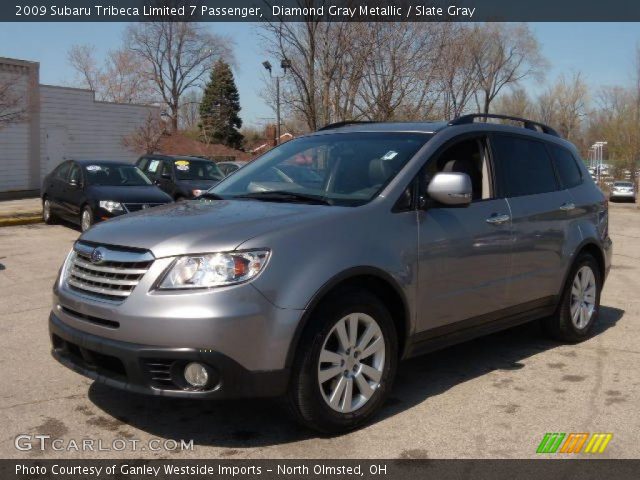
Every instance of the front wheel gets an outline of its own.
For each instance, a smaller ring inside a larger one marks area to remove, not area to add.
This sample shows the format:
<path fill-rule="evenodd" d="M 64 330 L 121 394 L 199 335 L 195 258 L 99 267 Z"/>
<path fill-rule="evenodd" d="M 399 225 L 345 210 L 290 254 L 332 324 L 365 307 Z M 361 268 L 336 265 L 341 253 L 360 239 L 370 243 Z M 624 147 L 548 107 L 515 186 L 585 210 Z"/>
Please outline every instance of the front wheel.
<path fill-rule="evenodd" d="M 50 225 L 55 224 L 55 218 L 52 212 L 51 207 L 51 201 L 45 198 L 43 202 L 43 212 L 42 214 L 44 223 Z"/>
<path fill-rule="evenodd" d="M 81 215 L 81 228 L 82 232 L 86 231 L 92 226 L 93 222 L 93 214 L 92 210 L 90 206 L 86 205 L 83 209 Z"/>
<path fill-rule="evenodd" d="M 573 266 L 565 286 L 558 311 L 554 316 L 545 320 L 545 328 L 553 337 L 559 340 L 574 343 L 588 338 L 598 318 L 600 306 L 600 295 L 603 282 L 602 275 L 598 262 L 592 255 L 586 253 L 579 256 Z"/>
<path fill-rule="evenodd" d="M 368 421 L 382 405 L 390 390 L 395 374 L 398 358 L 397 335 L 391 316 L 382 302 L 366 291 L 350 290 L 333 296 L 321 305 L 309 320 L 311 327 L 303 337 L 298 354 L 294 363 L 288 400 L 293 413 L 301 423 L 320 432 L 333 434 L 346 432 L 357 428 Z"/>

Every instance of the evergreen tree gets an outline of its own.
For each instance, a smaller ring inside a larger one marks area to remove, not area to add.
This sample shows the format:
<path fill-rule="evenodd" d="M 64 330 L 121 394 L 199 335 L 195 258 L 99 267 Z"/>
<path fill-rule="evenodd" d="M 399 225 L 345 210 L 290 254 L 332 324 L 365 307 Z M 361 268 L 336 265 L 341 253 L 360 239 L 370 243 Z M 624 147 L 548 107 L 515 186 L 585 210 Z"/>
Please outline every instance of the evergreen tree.
<path fill-rule="evenodd" d="M 222 60 L 215 63 L 211 72 L 210 79 L 205 88 L 200 109 L 200 128 L 202 140 L 208 143 L 219 143 L 229 147 L 238 149 L 242 146 L 243 136 L 238 130 L 242 125 L 242 121 L 238 114 L 240 110 L 239 95 L 230 66 Z"/>

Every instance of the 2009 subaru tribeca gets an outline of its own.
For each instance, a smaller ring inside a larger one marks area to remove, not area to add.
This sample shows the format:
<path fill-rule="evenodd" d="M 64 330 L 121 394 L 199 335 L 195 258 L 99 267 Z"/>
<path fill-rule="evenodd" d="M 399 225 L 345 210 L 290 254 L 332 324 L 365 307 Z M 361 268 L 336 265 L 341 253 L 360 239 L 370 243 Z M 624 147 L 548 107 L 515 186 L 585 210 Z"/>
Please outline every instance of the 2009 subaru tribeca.
<path fill-rule="evenodd" d="M 129 214 L 98 225 L 83 233 L 66 259 L 56 284 L 49 323 L 55 358 L 71 369 L 120 389 L 157 395 L 206 399 L 242 396 L 284 396 L 298 420 L 320 431 L 338 433 L 363 425 L 381 406 L 390 391 L 399 360 L 534 319 L 542 319 L 547 330 L 559 339 L 573 343 L 588 337 L 598 317 L 600 293 L 610 267 L 612 247 L 608 234 L 608 204 L 571 145 L 547 126 L 516 118 L 524 127 L 476 121 L 481 115 L 470 115 L 445 123 L 339 123 L 276 147 L 205 193 L 201 199 Z M 292 166 L 305 173 L 293 181 L 279 172 Z"/>

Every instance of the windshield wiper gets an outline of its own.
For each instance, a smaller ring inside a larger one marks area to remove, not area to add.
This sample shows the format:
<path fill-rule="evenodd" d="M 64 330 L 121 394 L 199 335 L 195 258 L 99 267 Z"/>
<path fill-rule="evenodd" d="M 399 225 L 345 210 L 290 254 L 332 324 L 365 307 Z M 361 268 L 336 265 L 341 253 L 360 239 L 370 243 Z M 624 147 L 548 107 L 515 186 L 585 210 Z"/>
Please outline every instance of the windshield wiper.
<path fill-rule="evenodd" d="M 206 198 L 216 200 L 223 200 L 224 198 L 212 192 L 205 192 L 200 195 L 196 198 Z"/>
<path fill-rule="evenodd" d="M 318 196 L 286 191 L 264 191 L 260 192 L 255 192 L 234 196 L 235 199 L 254 199 L 262 201 L 285 202 L 294 202 L 324 205 L 332 205 L 332 202 L 327 199 Z"/>

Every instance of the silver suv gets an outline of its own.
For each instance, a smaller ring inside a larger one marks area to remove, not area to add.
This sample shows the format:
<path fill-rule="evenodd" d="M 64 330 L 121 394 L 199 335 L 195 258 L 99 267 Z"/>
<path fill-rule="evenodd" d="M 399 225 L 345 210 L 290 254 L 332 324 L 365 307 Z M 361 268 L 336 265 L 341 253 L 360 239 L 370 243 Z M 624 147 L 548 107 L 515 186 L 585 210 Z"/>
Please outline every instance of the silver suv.
<path fill-rule="evenodd" d="M 577 342 L 588 337 L 598 317 L 600 294 L 611 263 L 612 245 L 608 235 L 608 203 L 584 166 L 574 146 L 546 126 L 518 118 L 524 127 L 474 121 L 482 115 L 469 115 L 447 123 L 339 123 L 280 145 L 219 183 L 199 199 L 129 214 L 92 227 L 79 238 L 64 264 L 54 288 L 53 308 L 49 321 L 54 357 L 65 365 L 89 377 L 123 390 L 173 397 L 211 399 L 244 396 L 282 396 L 302 423 L 326 433 L 344 432 L 362 425 L 380 408 L 389 393 L 400 360 L 535 319 L 542 319 L 547 330 L 562 341 Z"/>

